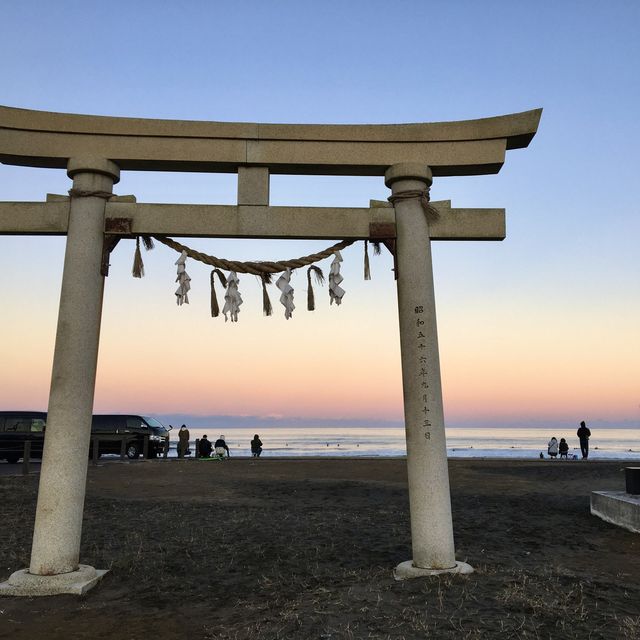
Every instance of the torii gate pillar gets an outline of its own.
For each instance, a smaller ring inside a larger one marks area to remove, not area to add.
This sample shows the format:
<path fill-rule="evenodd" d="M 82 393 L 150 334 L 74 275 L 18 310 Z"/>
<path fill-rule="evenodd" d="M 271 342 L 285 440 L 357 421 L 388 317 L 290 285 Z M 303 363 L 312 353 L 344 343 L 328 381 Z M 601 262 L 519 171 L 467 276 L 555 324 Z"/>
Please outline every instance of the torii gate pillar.
<path fill-rule="evenodd" d="M 104 277 L 101 273 L 103 247 L 105 207 L 114 183 L 119 181 L 120 170 L 112 161 L 88 156 L 69 159 L 67 171 L 73 182 L 49 402 L 45 444 L 41 469 L 31 558 L 29 570 L 18 571 L 9 578 L 12 595 L 52 595 L 60 593 L 83 593 L 94 585 L 106 571 L 79 564 L 79 558 L 96 372 L 104 286 Z"/>
<path fill-rule="evenodd" d="M 420 194 L 432 184 L 432 172 L 425 164 L 403 163 L 391 166 L 385 174 L 385 182 L 395 196 L 400 196 L 395 202 L 397 237 L 396 244 L 398 297 L 409 495 L 413 560 L 399 564 L 394 574 L 397 580 L 446 572 L 469 573 L 474 571 L 467 563 L 456 562 L 454 545 L 443 411 L 431 251 L 428 219 L 422 206 Z"/>

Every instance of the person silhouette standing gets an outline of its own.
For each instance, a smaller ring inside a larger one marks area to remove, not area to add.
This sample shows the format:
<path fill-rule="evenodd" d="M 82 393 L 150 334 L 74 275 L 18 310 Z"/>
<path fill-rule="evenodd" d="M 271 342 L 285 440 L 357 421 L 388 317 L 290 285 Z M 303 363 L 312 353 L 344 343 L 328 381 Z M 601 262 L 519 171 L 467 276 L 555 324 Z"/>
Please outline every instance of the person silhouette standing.
<path fill-rule="evenodd" d="M 579 439 L 582 456 L 583 459 L 588 459 L 589 445 L 589 439 L 591 435 L 590 430 L 586 426 L 585 422 L 581 420 L 580 425 L 577 431 L 577 435 Z"/>
<path fill-rule="evenodd" d="M 189 447 L 189 442 L 190 434 L 185 424 L 183 424 L 180 429 L 178 433 L 178 439 L 179 437 L 178 446 L 178 457 L 183 458 L 186 454 Z"/>

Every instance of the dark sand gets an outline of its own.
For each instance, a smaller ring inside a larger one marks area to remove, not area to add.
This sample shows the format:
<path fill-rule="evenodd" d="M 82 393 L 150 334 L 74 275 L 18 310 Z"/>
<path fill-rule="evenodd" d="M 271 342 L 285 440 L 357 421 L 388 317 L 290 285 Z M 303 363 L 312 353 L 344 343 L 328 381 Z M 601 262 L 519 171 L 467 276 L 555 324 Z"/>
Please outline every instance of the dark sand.
<path fill-rule="evenodd" d="M 222 639 L 457 638 L 640 638 L 640 536 L 608 524 L 589 514 L 589 495 L 592 490 L 621 490 L 624 486 L 623 462 L 595 462 L 450 460 L 454 525 L 458 557 L 477 568 L 473 576 L 445 576 L 397 583 L 391 575 L 394 565 L 411 557 L 404 460 L 245 460 L 223 462 L 165 461 L 105 464 L 89 470 L 81 562 L 112 571 L 85 597 L 65 596 L 32 599 L 0 598 L 0 638 L 19 640 L 83 638 L 136 639 L 218 638 Z M 28 565 L 38 477 L 0 477 L 0 579 Z"/>

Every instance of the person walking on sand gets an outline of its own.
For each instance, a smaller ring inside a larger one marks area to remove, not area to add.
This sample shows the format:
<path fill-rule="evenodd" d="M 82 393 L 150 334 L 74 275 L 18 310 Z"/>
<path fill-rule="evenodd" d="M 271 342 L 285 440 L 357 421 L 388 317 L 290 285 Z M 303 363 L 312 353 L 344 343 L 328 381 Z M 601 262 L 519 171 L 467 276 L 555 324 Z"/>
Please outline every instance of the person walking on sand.
<path fill-rule="evenodd" d="M 586 426 L 585 422 L 581 420 L 580 425 L 577 431 L 577 435 L 579 439 L 582 456 L 583 459 L 588 459 L 589 443 L 589 439 L 591 435 L 590 430 Z"/>
<path fill-rule="evenodd" d="M 565 439 L 566 438 L 561 438 L 559 446 L 559 456 L 561 460 L 563 458 L 568 459 L 568 453 L 569 447 Z"/>
<path fill-rule="evenodd" d="M 552 437 L 548 444 L 548 455 L 553 459 L 555 459 L 558 453 L 558 442 L 556 438 Z"/>
<path fill-rule="evenodd" d="M 214 445 L 215 453 L 220 459 L 224 459 L 226 451 L 226 457 L 230 457 L 230 452 L 225 440 L 225 436 L 221 434 L 219 438 L 215 441 Z"/>
<path fill-rule="evenodd" d="M 255 434 L 253 439 L 251 442 L 251 452 L 253 457 L 260 457 L 262 450 L 262 442 L 260 439 L 258 434 Z"/>
<path fill-rule="evenodd" d="M 190 433 L 185 424 L 183 424 L 180 429 L 178 433 L 178 439 L 179 437 L 178 446 L 178 457 L 183 458 L 188 450 L 189 445 Z"/>
<path fill-rule="evenodd" d="M 200 458 L 207 458 L 211 457 L 212 447 L 211 441 L 208 440 L 207 435 L 203 435 L 198 444 L 198 453 Z"/>

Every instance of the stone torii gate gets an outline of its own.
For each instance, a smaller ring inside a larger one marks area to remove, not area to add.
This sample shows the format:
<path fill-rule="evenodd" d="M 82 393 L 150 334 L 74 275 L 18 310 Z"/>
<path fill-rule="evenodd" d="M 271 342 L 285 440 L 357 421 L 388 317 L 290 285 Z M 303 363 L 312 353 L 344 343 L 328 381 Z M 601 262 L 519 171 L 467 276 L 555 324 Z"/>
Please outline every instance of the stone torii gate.
<path fill-rule="evenodd" d="M 397 579 L 446 572 L 471 572 L 471 566 L 455 561 L 432 271 L 431 240 L 502 240 L 505 236 L 504 209 L 454 209 L 449 201 L 431 203 L 439 215 L 427 216 L 422 204 L 434 177 L 498 173 L 508 150 L 527 147 L 536 132 L 542 110 L 469 121 L 396 125 L 288 125 L 157 120 L 75 115 L 0 107 L 0 161 L 5 164 L 63 169 L 74 182 L 69 197 L 49 196 L 46 202 L 0 202 L 0 234 L 67 235 L 45 441 L 30 567 L 16 572 L 0 588 L 0 595 L 82 593 L 95 584 L 104 572 L 78 563 L 104 284 L 110 250 L 120 238 L 146 234 L 211 237 L 381 240 L 395 252 L 401 349 L 413 558 L 395 568 Z M 125 170 L 221 172 L 238 172 L 238 202 L 235 206 L 207 205 L 141 204 L 131 196 L 115 197 L 111 189 Z M 269 207 L 269 174 L 384 176 L 393 204 L 363 208 Z"/>

